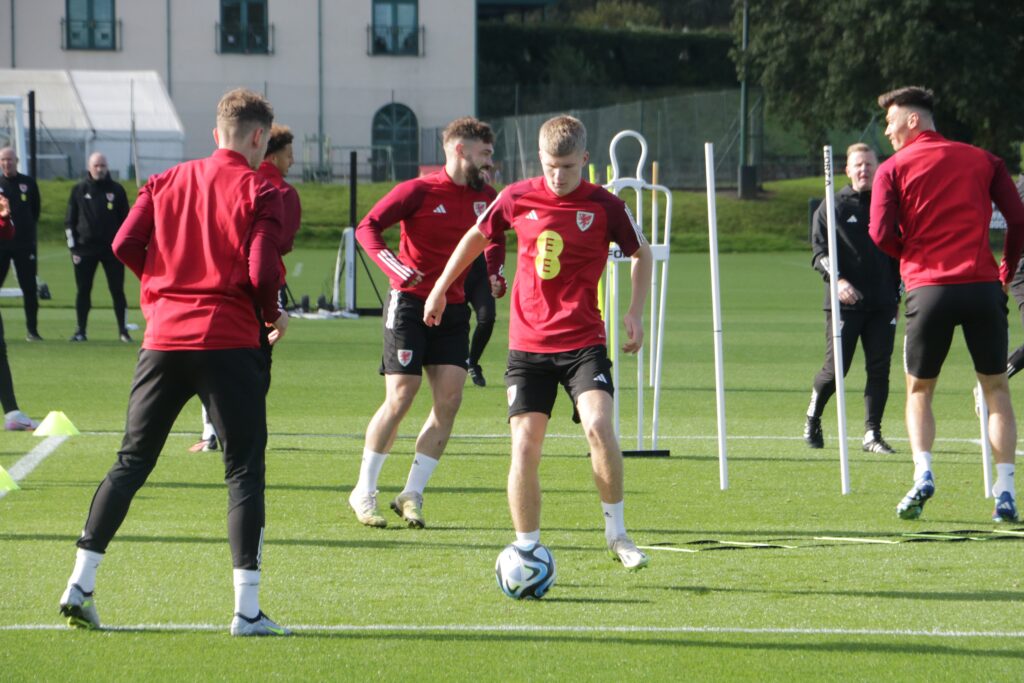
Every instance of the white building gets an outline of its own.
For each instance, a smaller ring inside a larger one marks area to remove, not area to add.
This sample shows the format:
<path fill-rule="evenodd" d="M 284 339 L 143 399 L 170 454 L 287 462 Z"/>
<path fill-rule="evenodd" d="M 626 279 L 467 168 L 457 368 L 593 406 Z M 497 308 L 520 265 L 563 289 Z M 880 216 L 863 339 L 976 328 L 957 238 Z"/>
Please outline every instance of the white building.
<path fill-rule="evenodd" d="M 81 71 L 155 71 L 166 85 L 185 130 L 184 157 L 202 157 L 212 151 L 215 104 L 230 87 L 245 86 L 264 92 L 275 106 L 276 121 L 290 126 L 295 134 L 296 162 L 307 177 L 331 167 L 335 176 L 348 172 L 348 151 L 357 149 L 361 174 L 372 168 L 378 176 L 392 167 L 398 178 L 415 176 L 419 159 L 420 129 L 442 126 L 455 117 L 475 113 L 476 1 L 469 0 L 0 0 L 0 46 L 0 68 Z M 37 108 L 44 112 L 48 104 L 37 97 Z"/>

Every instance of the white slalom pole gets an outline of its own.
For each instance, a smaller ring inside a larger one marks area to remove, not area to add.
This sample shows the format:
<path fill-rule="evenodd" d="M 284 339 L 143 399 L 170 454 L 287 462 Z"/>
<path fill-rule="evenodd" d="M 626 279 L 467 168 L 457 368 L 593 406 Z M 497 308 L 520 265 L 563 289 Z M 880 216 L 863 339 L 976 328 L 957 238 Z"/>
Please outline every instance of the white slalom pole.
<path fill-rule="evenodd" d="M 992 454 L 988 431 L 988 423 L 989 413 L 980 382 L 977 382 L 975 390 L 975 395 L 979 418 L 982 454 L 984 493 L 986 499 L 992 497 Z"/>
<path fill-rule="evenodd" d="M 850 494 L 850 486 L 847 435 L 846 430 L 845 386 L 843 369 L 842 326 L 837 277 L 835 206 L 832 147 L 827 145 L 823 147 L 829 260 L 828 264 L 831 307 L 832 333 L 835 381 L 835 400 L 837 413 L 841 476 L 841 490 L 843 495 Z"/>
<path fill-rule="evenodd" d="M 721 314 L 718 246 L 714 164 L 714 145 L 710 142 L 705 142 L 705 168 L 706 174 L 710 259 L 713 309 L 713 326 L 716 378 L 716 405 L 720 475 L 720 490 L 728 490 L 728 470 L 726 448 L 726 435 L 722 330 Z"/>

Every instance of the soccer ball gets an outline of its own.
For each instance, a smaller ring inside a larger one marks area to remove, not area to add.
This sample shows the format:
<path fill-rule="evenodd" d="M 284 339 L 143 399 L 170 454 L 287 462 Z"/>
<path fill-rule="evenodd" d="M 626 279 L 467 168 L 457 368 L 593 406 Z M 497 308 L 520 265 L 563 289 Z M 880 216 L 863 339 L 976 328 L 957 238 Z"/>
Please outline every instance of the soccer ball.
<path fill-rule="evenodd" d="M 495 572 L 499 588 L 509 597 L 515 599 L 541 599 L 555 582 L 556 572 L 554 559 L 549 549 L 539 543 L 530 541 L 523 542 L 518 541 L 505 547 L 497 558 Z"/>

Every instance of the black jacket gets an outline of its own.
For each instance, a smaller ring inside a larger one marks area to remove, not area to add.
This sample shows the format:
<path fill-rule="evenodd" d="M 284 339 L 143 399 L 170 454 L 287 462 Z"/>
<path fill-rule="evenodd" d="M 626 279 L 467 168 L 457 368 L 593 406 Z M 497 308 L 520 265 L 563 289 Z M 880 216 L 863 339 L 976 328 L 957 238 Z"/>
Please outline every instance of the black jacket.
<path fill-rule="evenodd" d="M 10 204 L 11 215 L 15 229 L 15 235 L 13 239 L 4 242 L 1 248 L 6 249 L 35 249 L 37 240 L 37 224 L 40 214 L 40 197 L 37 183 L 30 177 L 20 173 L 12 177 L 0 175 L 0 191 L 8 200 Z"/>
<path fill-rule="evenodd" d="M 896 307 L 898 303 L 900 282 L 898 261 L 884 254 L 871 239 L 868 232 L 871 191 L 856 193 L 849 184 L 836 194 L 836 247 L 838 255 L 837 269 L 838 277 L 848 280 L 864 297 L 854 305 L 841 304 L 842 310 L 882 310 Z M 828 259 L 827 207 L 824 200 L 815 212 L 811 235 L 812 249 L 812 266 L 820 273 L 827 284 L 829 271 Z M 829 289 L 826 285 L 824 305 L 824 310 L 832 310 Z"/>
<path fill-rule="evenodd" d="M 78 183 L 72 190 L 68 203 L 65 224 L 68 246 L 73 253 L 101 251 L 110 247 L 118 230 L 128 214 L 129 208 L 126 192 L 122 186 L 107 175 L 99 180 L 93 180 L 90 176 Z"/>

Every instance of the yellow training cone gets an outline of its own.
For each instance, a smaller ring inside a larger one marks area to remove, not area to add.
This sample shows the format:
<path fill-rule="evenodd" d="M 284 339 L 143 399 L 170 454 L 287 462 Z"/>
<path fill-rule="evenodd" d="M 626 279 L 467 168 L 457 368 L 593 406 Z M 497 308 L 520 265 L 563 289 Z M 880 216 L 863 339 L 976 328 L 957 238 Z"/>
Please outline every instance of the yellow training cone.
<path fill-rule="evenodd" d="M 0 465 L 0 490 L 7 491 L 19 490 L 19 487 L 15 481 L 5 469 Z"/>
<path fill-rule="evenodd" d="M 62 411 L 51 411 L 33 433 L 36 436 L 67 436 L 80 435 L 79 431 Z"/>

